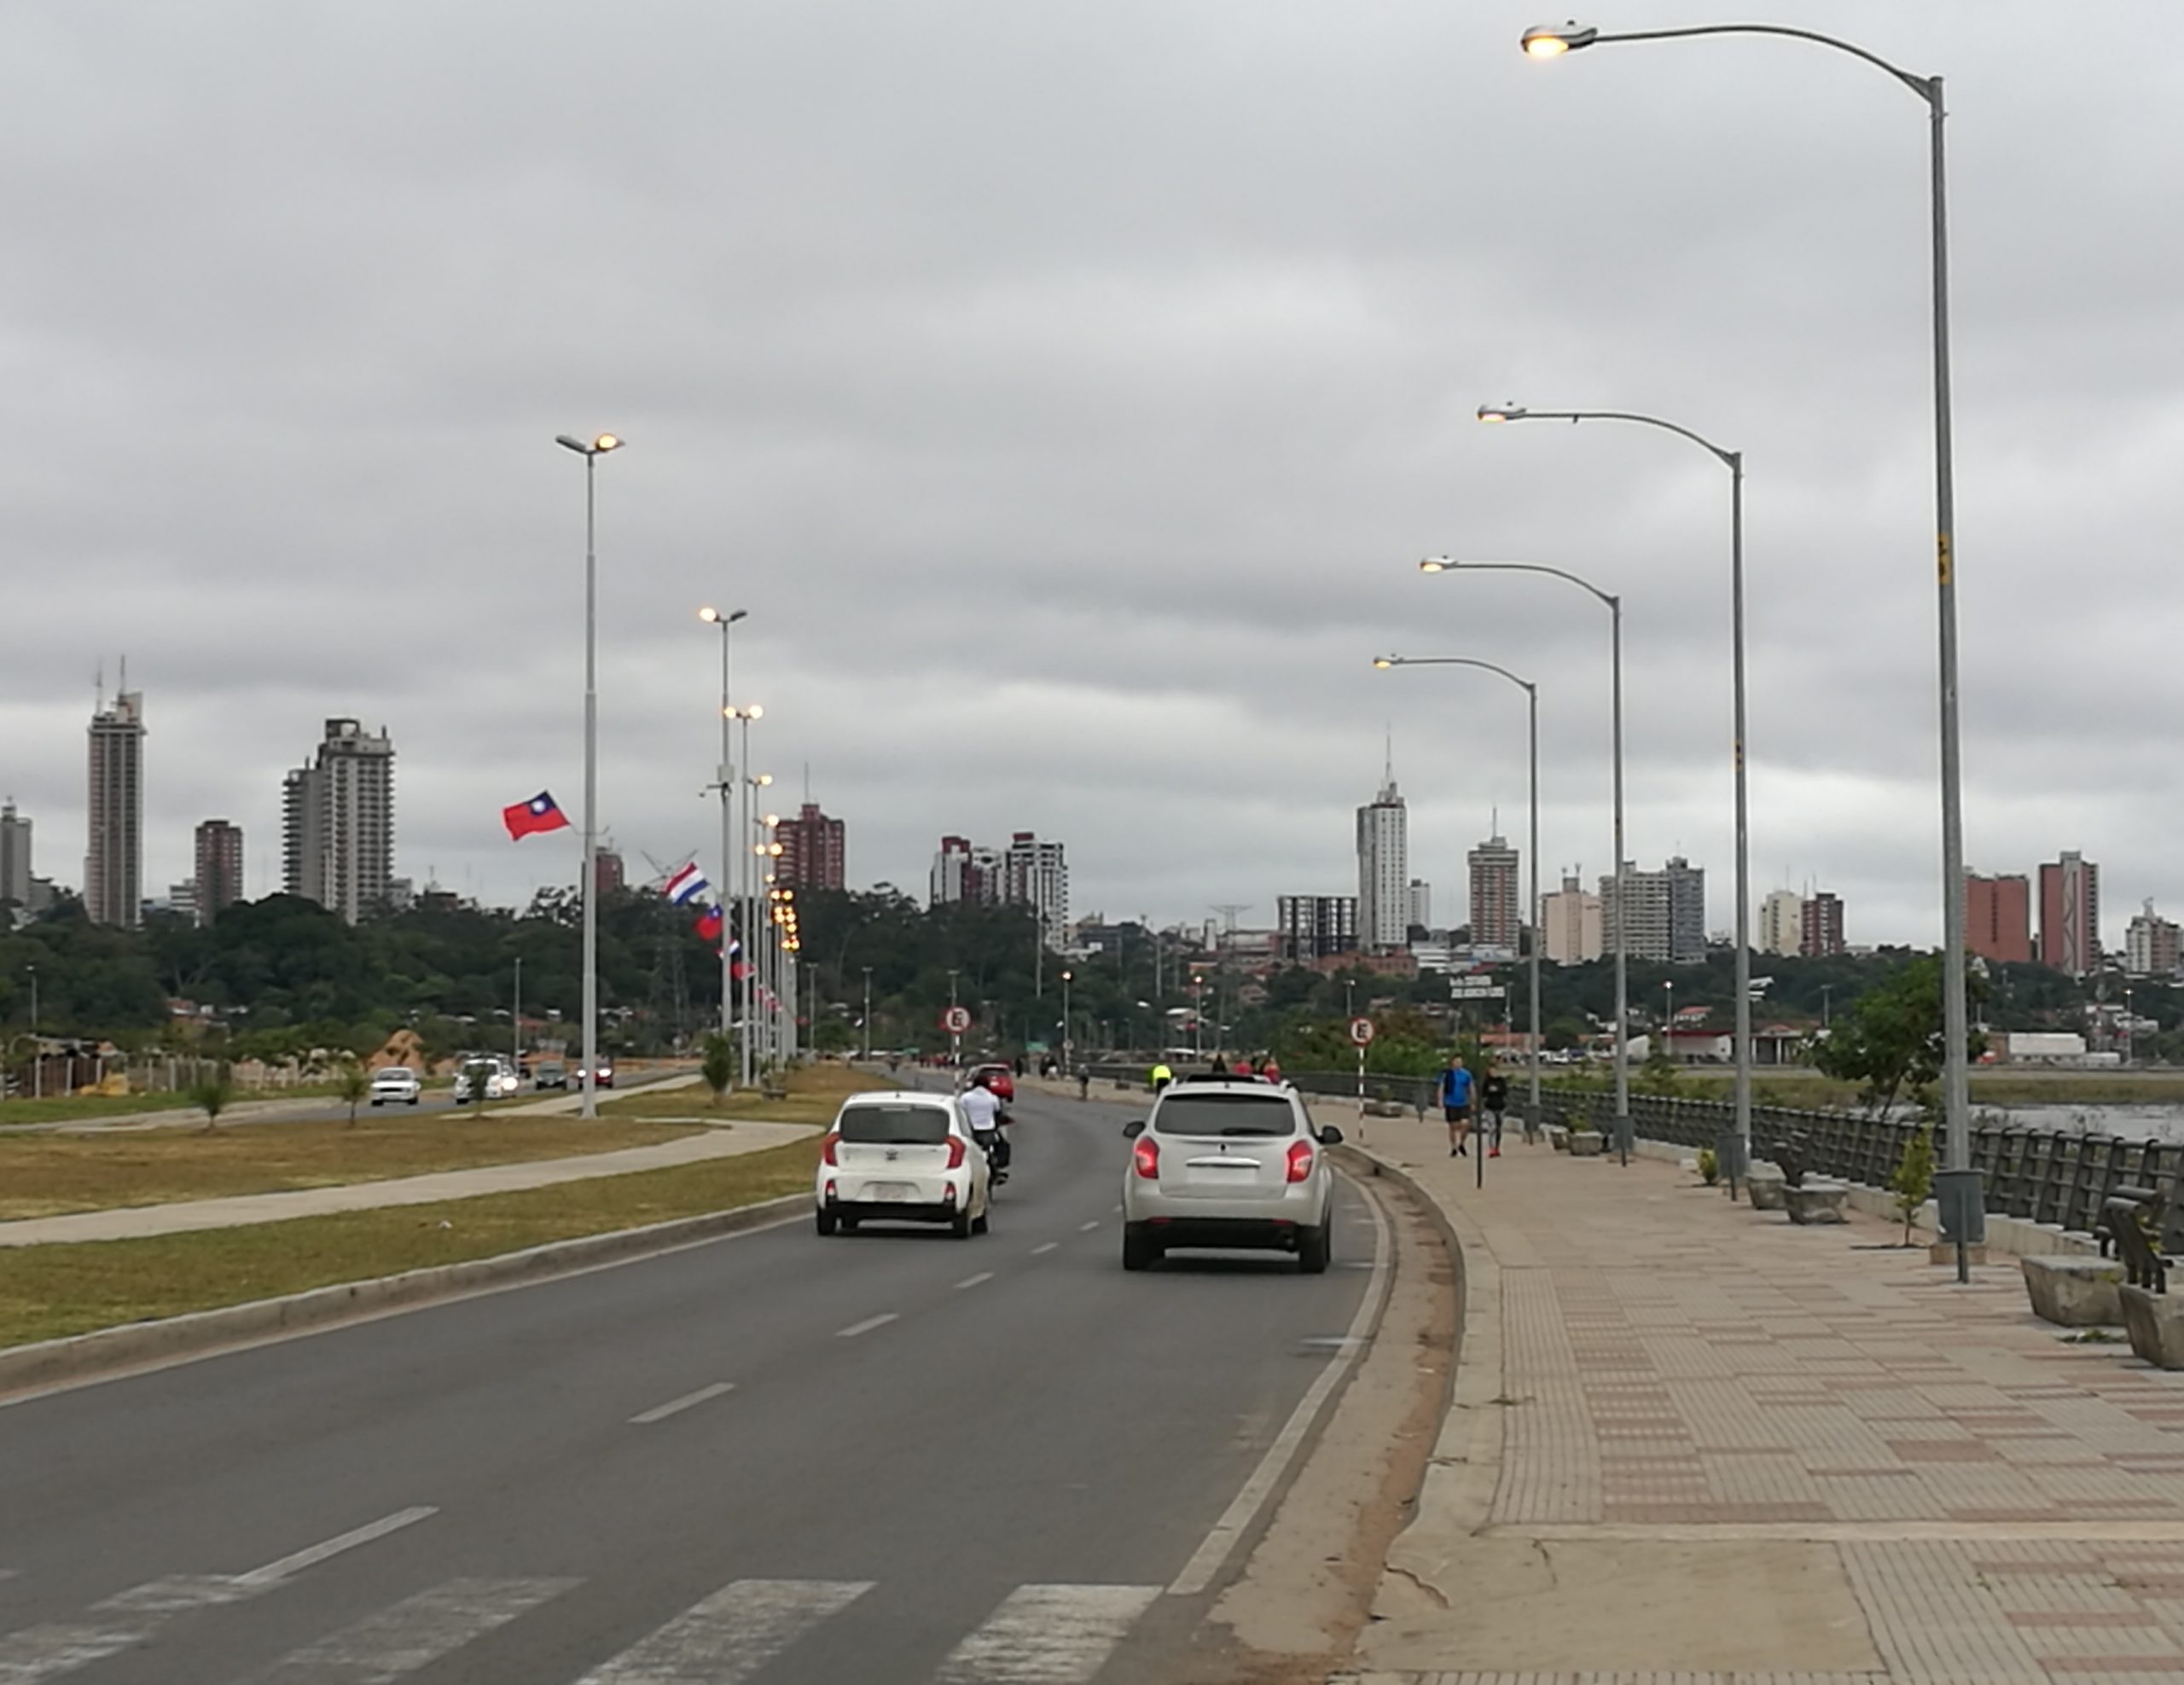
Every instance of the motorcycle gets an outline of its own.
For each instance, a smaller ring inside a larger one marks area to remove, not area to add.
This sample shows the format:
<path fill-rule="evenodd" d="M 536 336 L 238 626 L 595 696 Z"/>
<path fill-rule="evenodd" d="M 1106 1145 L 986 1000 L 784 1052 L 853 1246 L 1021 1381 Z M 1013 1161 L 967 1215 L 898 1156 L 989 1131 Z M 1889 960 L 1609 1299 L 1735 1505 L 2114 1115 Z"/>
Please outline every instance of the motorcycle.
<path fill-rule="evenodd" d="M 996 1188 L 1008 1181 L 1008 1166 L 1013 1157 L 1012 1145 L 1006 1130 L 1011 1120 L 1004 1113 L 996 1118 L 997 1127 L 992 1130 L 974 1131 L 974 1140 L 986 1153 L 989 1164 L 990 1184 Z"/>

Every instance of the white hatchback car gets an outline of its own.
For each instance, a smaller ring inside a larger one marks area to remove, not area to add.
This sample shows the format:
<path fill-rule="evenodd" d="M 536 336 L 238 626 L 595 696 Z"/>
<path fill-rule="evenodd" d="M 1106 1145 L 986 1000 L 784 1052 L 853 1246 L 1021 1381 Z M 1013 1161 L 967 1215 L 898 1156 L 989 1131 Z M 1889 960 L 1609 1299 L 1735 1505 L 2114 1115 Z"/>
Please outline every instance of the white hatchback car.
<path fill-rule="evenodd" d="M 369 1101 L 374 1107 L 392 1103 L 418 1104 L 421 1095 L 421 1083 L 414 1070 L 400 1066 L 387 1066 L 375 1072 L 370 1084 Z"/>
<path fill-rule="evenodd" d="M 990 1190 L 986 1154 L 974 1142 L 961 1109 L 952 1096 L 913 1090 L 858 1094 L 845 1102 L 823 1143 L 815 1186 L 816 1230 L 822 1235 L 854 1230 L 866 1219 L 948 1223 L 957 1239 L 988 1231 Z"/>
<path fill-rule="evenodd" d="M 1255 1248 L 1294 1252 L 1304 1273 L 1323 1273 L 1330 1262 L 1333 1236 L 1333 1171 L 1324 1149 L 1343 1139 L 1334 1127 L 1315 1129 L 1298 1093 L 1255 1078 L 1211 1081 L 1185 1079 L 1162 1090 L 1147 1120 L 1125 1125 L 1133 1149 L 1123 1185 L 1124 1269 L 1142 1270 L 1172 1247 Z"/>

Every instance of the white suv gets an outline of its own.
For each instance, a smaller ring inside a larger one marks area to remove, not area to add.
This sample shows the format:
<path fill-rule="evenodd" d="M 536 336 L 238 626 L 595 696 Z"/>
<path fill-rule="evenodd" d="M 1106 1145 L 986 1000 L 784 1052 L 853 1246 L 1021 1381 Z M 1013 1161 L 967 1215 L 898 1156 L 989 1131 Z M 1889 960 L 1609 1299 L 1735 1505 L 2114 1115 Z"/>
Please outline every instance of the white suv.
<path fill-rule="evenodd" d="M 1332 1252 L 1333 1171 L 1323 1148 L 1341 1142 L 1336 1128 L 1315 1129 L 1298 1094 L 1254 1078 L 1198 1082 L 1187 1078 L 1162 1090 L 1148 1120 L 1125 1125 L 1133 1149 L 1123 1186 L 1124 1269 L 1141 1270 L 1175 1246 L 1275 1249 L 1294 1252 L 1304 1274 L 1326 1270 Z"/>

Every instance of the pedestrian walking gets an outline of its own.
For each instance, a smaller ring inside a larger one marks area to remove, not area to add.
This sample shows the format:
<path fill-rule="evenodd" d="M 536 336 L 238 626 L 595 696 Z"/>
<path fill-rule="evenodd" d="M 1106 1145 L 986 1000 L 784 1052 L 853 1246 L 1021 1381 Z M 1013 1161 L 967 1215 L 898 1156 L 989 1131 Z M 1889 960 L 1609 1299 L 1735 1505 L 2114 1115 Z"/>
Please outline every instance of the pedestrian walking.
<path fill-rule="evenodd" d="M 1508 1083 L 1507 1076 L 1498 1069 L 1490 1068 L 1480 1084 L 1483 1133 L 1487 1135 L 1489 1142 L 1488 1156 L 1498 1158 L 1501 1154 L 1505 1114 L 1508 1099 Z"/>
<path fill-rule="evenodd" d="M 1452 1054 L 1439 1079 L 1438 1092 L 1449 1130 L 1451 1156 L 1467 1156 L 1474 1086 L 1473 1078 L 1461 1055 Z"/>

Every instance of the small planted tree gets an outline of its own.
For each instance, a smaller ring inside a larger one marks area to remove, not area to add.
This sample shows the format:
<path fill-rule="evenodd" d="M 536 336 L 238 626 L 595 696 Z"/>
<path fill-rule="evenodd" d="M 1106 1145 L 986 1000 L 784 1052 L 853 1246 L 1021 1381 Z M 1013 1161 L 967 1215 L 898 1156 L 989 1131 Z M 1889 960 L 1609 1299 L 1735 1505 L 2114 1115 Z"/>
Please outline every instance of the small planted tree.
<path fill-rule="evenodd" d="M 717 1107 L 733 1084 L 736 1066 L 736 1051 L 735 1041 L 729 1036 L 717 1032 L 706 1037 L 700 1068 L 703 1078 L 712 1095 L 712 1104 Z"/>
<path fill-rule="evenodd" d="M 1696 1168 L 1705 1184 L 1709 1187 L 1716 1186 L 1719 1181 L 1720 1169 L 1717 1155 L 1712 1148 L 1701 1148 L 1696 1155 Z"/>
<path fill-rule="evenodd" d="M 218 1116 L 232 1104 L 236 1092 L 229 1066 L 224 1063 L 217 1066 L 210 1076 L 203 1078 L 188 1091 L 191 1102 L 203 1112 L 206 1118 L 205 1132 L 212 1132 L 216 1127 Z"/>
<path fill-rule="evenodd" d="M 1641 1068 L 1639 1085 L 1642 1092 L 1658 1096 L 1670 1096 L 1677 1092 L 1679 1086 L 1679 1068 L 1657 1037 Z"/>
<path fill-rule="evenodd" d="M 481 1116 L 485 1110 L 490 1094 L 490 1085 L 498 1069 L 494 1060 L 488 1059 L 474 1059 L 466 1063 L 462 1068 L 462 1077 L 468 1085 L 468 1096 Z"/>
<path fill-rule="evenodd" d="M 370 1094 L 371 1077 L 359 1060 L 351 1055 L 344 1058 L 336 1067 L 333 1078 L 334 1090 L 337 1098 L 347 1105 L 347 1126 L 353 1128 L 357 1121 L 358 1107 Z"/>
<path fill-rule="evenodd" d="M 1915 1218 L 1932 1193 L 1936 1165 L 1931 1126 L 1922 1126 L 1909 1138 L 1888 1184 L 1894 1196 L 1893 1202 L 1904 1223 L 1903 1245 L 1911 1246 Z"/>

